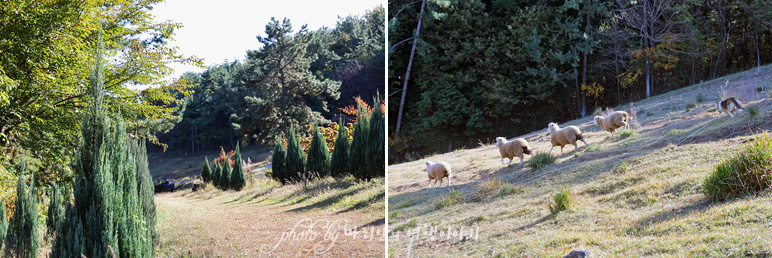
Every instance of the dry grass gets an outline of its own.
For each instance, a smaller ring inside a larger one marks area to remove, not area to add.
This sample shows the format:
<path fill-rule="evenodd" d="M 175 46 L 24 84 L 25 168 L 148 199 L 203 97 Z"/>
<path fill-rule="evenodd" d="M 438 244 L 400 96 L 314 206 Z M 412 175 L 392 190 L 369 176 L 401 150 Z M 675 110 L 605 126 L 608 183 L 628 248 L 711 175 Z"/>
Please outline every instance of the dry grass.
<path fill-rule="evenodd" d="M 743 148 L 753 132 L 749 129 L 772 128 L 770 117 L 772 102 L 767 95 L 742 92 L 740 85 L 772 81 L 772 67 L 766 66 L 761 74 L 741 73 L 672 92 L 634 103 L 636 107 L 651 115 L 639 116 L 640 126 L 633 138 L 610 137 L 587 117 L 560 125 L 578 125 L 593 150 L 565 152 L 557 157 L 556 163 L 535 171 L 520 166 L 504 167 L 498 161 L 500 157 L 496 146 L 486 145 L 476 149 L 461 150 L 426 158 L 447 161 L 454 167 L 453 189 L 466 196 L 488 191 L 485 179 L 496 178 L 518 189 L 517 194 L 505 195 L 479 202 L 464 202 L 440 209 L 435 208 L 450 189 L 427 189 L 423 186 L 422 160 L 389 166 L 389 211 L 400 215 L 390 220 L 389 249 L 394 257 L 403 257 L 409 252 L 415 257 L 460 256 L 483 257 L 491 250 L 497 255 L 509 257 L 562 257 L 575 248 L 591 249 L 597 257 L 692 257 L 743 256 L 772 251 L 772 196 L 769 192 L 724 203 L 711 203 L 702 193 L 701 183 L 722 159 Z M 746 106 L 758 108 L 758 118 L 742 117 L 733 118 L 708 111 L 721 94 L 738 96 Z M 570 188 L 574 203 L 569 212 L 561 212 L 559 216 L 552 216 L 546 207 L 553 203 L 554 190 Z M 536 151 L 547 151 L 550 147 L 549 140 L 542 131 L 523 135 Z M 682 103 L 693 101 L 698 94 L 704 97 L 686 112 Z M 459 241 L 471 229 L 475 237 L 468 241 Z M 613 109 L 628 110 L 629 104 Z M 728 78 L 728 87 L 723 86 Z"/>
<path fill-rule="evenodd" d="M 239 192 L 217 190 L 210 186 L 199 192 L 185 191 L 155 195 L 158 211 L 158 227 L 161 243 L 156 252 L 155 257 L 256 257 L 279 256 L 382 257 L 384 252 L 384 179 L 379 179 L 368 182 L 360 182 L 351 177 L 340 180 L 326 179 L 304 185 L 290 185 L 282 186 L 275 182 L 257 179 L 254 184 Z M 352 235 L 354 229 L 358 234 Z M 282 241 L 282 237 L 289 238 Z"/>

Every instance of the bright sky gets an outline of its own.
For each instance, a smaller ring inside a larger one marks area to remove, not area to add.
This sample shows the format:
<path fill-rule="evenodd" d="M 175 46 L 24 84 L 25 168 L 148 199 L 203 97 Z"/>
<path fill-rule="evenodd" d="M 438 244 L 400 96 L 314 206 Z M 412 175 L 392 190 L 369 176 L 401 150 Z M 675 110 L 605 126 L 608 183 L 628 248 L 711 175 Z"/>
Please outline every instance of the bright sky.
<path fill-rule="evenodd" d="M 309 30 L 315 30 L 322 27 L 334 28 L 339 16 L 359 15 L 378 6 L 385 6 L 385 0 L 331 0 L 325 1 L 297 0 L 262 1 L 230 0 L 209 1 L 197 0 L 166 0 L 165 2 L 155 6 L 151 12 L 157 22 L 170 20 L 174 22 L 182 23 L 184 27 L 177 30 L 171 45 L 179 47 L 178 52 L 186 56 L 196 56 L 203 59 L 206 66 L 221 64 L 225 61 L 244 60 L 247 50 L 257 50 L 263 45 L 257 41 L 256 36 L 260 35 L 265 36 L 265 26 L 273 16 L 280 20 L 286 17 L 292 22 L 293 30 L 297 31 L 303 24 L 307 24 Z M 176 71 L 169 79 L 176 78 L 188 71 L 200 72 L 204 69 L 174 63 L 169 65 Z"/>

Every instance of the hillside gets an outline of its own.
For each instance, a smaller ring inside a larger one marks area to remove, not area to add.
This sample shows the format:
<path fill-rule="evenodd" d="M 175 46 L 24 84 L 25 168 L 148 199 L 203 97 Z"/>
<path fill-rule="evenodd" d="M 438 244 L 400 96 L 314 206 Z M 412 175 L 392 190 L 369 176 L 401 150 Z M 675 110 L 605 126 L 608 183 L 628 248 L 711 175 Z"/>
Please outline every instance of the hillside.
<path fill-rule="evenodd" d="M 463 256 L 481 257 L 487 255 L 514 257 L 563 257 L 574 249 L 589 249 L 598 257 L 627 257 L 650 256 L 680 257 L 709 256 L 742 256 L 772 252 L 772 198 L 770 192 L 722 203 L 711 203 L 702 193 L 701 183 L 717 164 L 753 139 L 752 132 L 772 128 L 771 114 L 772 66 L 765 66 L 758 72 L 754 69 L 703 83 L 634 103 L 639 124 L 634 135 L 624 138 L 617 133 L 614 138 L 593 123 L 591 117 L 560 123 L 561 127 L 576 124 L 582 131 L 590 147 L 579 142 L 579 150 L 567 145 L 555 163 L 534 171 L 527 167 L 531 157 L 526 156 L 524 166 L 517 166 L 517 157 L 510 168 L 501 164 L 498 149 L 493 145 L 484 145 L 478 148 L 455 151 L 389 167 L 389 250 L 392 257 Z M 425 160 L 450 162 L 453 167 L 453 185 L 449 188 L 426 188 Z M 746 116 L 731 117 L 714 111 L 716 100 L 735 95 L 746 107 Z M 576 201 L 571 209 L 553 216 L 548 209 L 553 194 L 563 188 L 569 190 Z M 542 130 L 523 135 L 537 152 L 549 152 L 550 146 L 545 124 Z M 631 112 L 629 103 L 612 109 Z M 749 109 L 757 109 L 756 115 L 750 115 Z M 465 234 L 471 239 L 461 241 Z M 552 151 L 559 154 L 559 147 Z"/>
<path fill-rule="evenodd" d="M 191 177 L 199 177 L 203 166 L 204 158 L 207 156 L 210 162 L 221 154 L 219 150 L 217 151 L 207 151 L 189 155 L 185 155 L 172 152 L 160 152 L 148 153 L 148 158 L 150 173 L 155 181 L 160 181 L 166 179 L 179 179 Z M 261 166 L 267 163 L 270 158 L 271 154 L 264 146 L 250 146 L 241 148 L 242 154 L 242 158 L 246 161 L 248 157 L 252 161 L 252 165 L 246 168 L 253 168 Z"/>

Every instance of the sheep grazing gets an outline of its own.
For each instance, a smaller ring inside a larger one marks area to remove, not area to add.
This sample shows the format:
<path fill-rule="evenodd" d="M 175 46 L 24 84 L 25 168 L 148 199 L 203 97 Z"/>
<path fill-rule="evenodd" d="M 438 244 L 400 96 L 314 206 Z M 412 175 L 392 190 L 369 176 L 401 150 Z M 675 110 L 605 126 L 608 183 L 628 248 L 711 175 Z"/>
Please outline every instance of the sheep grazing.
<path fill-rule="evenodd" d="M 429 180 L 427 188 L 431 188 L 432 180 L 435 180 L 435 184 L 439 181 L 439 186 L 442 186 L 442 180 L 446 177 L 448 178 L 448 182 L 447 186 L 450 186 L 451 182 L 451 167 L 449 163 L 445 162 L 438 162 L 426 161 L 428 176 Z"/>
<path fill-rule="evenodd" d="M 629 128 L 628 119 L 628 113 L 623 111 L 616 111 L 604 117 L 602 116 L 595 116 L 594 123 L 612 134 L 612 138 L 615 130 L 621 127 L 625 129 Z"/>
<path fill-rule="evenodd" d="M 576 150 L 578 147 L 577 140 L 581 140 L 585 144 L 585 148 L 588 144 L 583 137 L 581 132 L 579 128 L 575 126 L 568 126 L 564 128 L 560 128 L 557 123 L 548 123 L 548 134 L 546 135 L 551 135 L 551 141 L 552 147 L 549 153 L 551 153 L 552 149 L 556 146 L 561 146 L 561 153 L 562 155 L 562 150 L 565 145 L 572 144 L 574 145 Z"/>
<path fill-rule="evenodd" d="M 496 145 L 499 149 L 501 156 L 501 161 L 502 165 L 504 164 L 503 159 L 508 157 L 509 161 L 509 165 L 511 165 L 511 162 L 514 157 L 519 157 L 520 161 L 519 165 L 522 165 L 524 157 L 524 154 L 532 155 L 532 152 L 526 140 L 522 138 L 518 138 L 510 141 L 503 137 L 496 137 Z"/>

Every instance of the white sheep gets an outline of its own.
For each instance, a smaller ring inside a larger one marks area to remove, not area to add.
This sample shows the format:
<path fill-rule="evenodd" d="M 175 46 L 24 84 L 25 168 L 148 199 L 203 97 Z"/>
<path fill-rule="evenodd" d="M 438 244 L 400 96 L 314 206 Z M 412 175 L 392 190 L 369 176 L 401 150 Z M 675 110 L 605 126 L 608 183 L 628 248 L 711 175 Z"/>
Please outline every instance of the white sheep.
<path fill-rule="evenodd" d="M 624 127 L 624 129 L 628 129 L 629 127 L 628 113 L 624 111 L 616 111 L 604 117 L 602 116 L 595 116 L 594 123 L 607 131 L 611 133 L 612 137 L 615 130 L 621 127 Z"/>
<path fill-rule="evenodd" d="M 522 165 L 524 157 L 524 154 L 532 155 L 532 152 L 527 142 L 524 138 L 519 138 L 509 141 L 503 137 L 496 137 L 496 145 L 499 149 L 501 156 L 501 161 L 502 165 L 504 164 L 503 159 L 508 157 L 509 161 L 509 165 L 511 165 L 511 162 L 514 157 L 519 157 L 520 161 L 519 165 Z"/>
<path fill-rule="evenodd" d="M 565 128 L 560 128 L 557 123 L 548 123 L 548 131 L 547 135 L 551 135 L 551 141 L 552 147 L 549 153 L 551 153 L 552 149 L 556 146 L 561 146 L 561 153 L 562 155 L 562 150 L 565 145 L 572 144 L 574 145 L 576 150 L 578 147 L 577 140 L 581 140 L 585 144 L 585 148 L 588 144 L 583 137 L 581 132 L 579 128 L 575 126 L 568 126 Z"/>
<path fill-rule="evenodd" d="M 447 186 L 451 186 L 451 167 L 449 163 L 445 162 L 438 162 L 426 161 L 428 175 L 429 181 L 427 185 L 427 189 L 431 187 L 432 180 L 435 180 L 435 185 L 438 181 L 440 186 L 442 186 L 442 182 L 445 177 L 449 178 Z"/>

